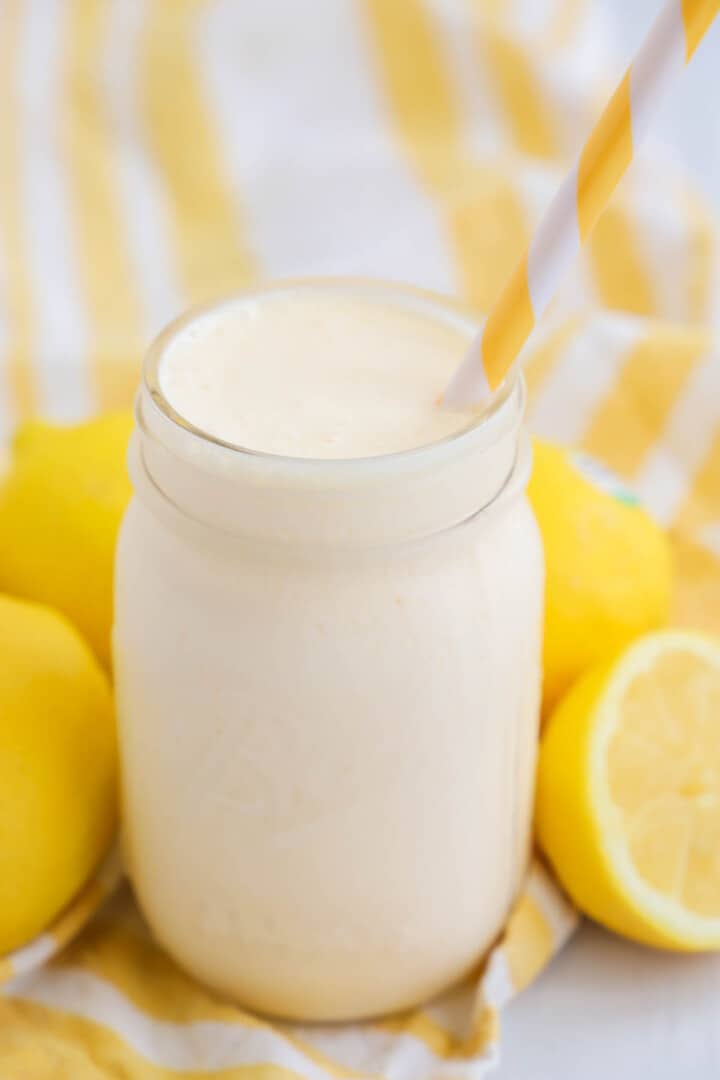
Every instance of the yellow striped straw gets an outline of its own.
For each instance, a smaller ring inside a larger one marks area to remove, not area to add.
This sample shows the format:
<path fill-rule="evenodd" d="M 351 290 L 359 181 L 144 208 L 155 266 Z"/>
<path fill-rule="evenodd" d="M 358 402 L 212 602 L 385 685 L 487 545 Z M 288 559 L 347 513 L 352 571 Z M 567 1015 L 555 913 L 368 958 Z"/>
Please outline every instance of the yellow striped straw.
<path fill-rule="evenodd" d="M 561 279 L 580 250 L 629 165 L 652 112 L 660 98 L 692 56 L 720 9 L 720 0 L 669 0 L 658 16 L 641 47 L 586 142 L 573 169 L 566 176 L 539 225 L 527 249 L 508 280 L 485 323 L 445 391 L 442 404 L 449 408 L 464 409 L 486 405 L 509 374 L 532 330 L 552 298 Z"/>

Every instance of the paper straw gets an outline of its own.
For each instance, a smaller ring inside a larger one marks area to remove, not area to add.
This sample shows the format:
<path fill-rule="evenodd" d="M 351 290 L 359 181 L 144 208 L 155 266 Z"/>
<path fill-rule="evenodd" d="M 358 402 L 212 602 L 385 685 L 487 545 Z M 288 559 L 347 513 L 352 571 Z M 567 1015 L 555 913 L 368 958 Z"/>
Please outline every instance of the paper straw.
<path fill-rule="evenodd" d="M 569 268 L 629 166 L 652 113 L 661 97 L 690 59 L 720 9 L 720 0 L 670 0 L 659 14 L 640 49 L 587 140 L 576 163 L 559 188 L 525 252 L 504 287 L 487 320 L 446 389 L 442 403 L 447 408 L 464 409 L 486 405 L 508 375 L 533 328 L 557 290 L 561 278 Z M 709 121 L 716 121 L 720 104 L 720 76 L 717 97 L 708 103 Z"/>

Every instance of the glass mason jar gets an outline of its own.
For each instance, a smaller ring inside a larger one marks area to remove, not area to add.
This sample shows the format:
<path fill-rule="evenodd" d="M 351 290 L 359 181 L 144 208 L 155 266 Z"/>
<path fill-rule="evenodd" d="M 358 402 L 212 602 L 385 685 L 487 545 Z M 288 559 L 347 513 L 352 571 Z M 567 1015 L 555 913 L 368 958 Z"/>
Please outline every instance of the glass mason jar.
<path fill-rule="evenodd" d="M 285 458 L 225 444 L 181 419 L 162 394 L 158 374 L 166 348 L 189 324 L 192 314 L 172 325 L 149 351 L 137 404 L 130 468 L 135 494 L 122 526 L 116 565 L 115 667 L 123 770 L 126 857 L 140 904 L 158 939 L 188 971 L 252 1009 L 302 1020 L 356 1018 L 403 1009 L 430 997 L 473 969 L 502 925 L 527 863 L 538 718 L 543 577 L 541 542 L 525 493 L 530 454 L 523 426 L 524 384 L 513 381 L 487 414 L 451 438 L 413 450 L 354 461 Z M 474 332 L 475 323 L 439 297 L 386 285 L 341 281 L 324 287 L 366 290 L 380 302 L 405 305 Z"/>

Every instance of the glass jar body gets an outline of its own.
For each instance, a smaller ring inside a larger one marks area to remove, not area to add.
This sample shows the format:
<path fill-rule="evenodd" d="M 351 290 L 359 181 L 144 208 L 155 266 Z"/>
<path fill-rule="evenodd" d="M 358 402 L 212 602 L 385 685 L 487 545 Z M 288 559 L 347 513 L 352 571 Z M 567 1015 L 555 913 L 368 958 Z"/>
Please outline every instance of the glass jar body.
<path fill-rule="evenodd" d="M 116 569 L 115 667 L 123 770 L 126 856 L 138 899 L 156 935 L 186 969 L 251 1009 L 306 1021 L 357 1018 L 407 1008 L 436 994 L 475 966 L 502 925 L 527 864 L 538 719 L 543 578 L 541 543 L 524 491 L 527 453 L 517 409 L 480 455 L 491 471 L 488 504 L 467 519 L 424 536 L 397 536 L 396 521 L 409 521 L 433 477 L 434 457 L 418 463 L 392 495 L 391 516 L 384 484 L 397 463 L 379 461 L 356 492 L 346 490 L 342 467 L 333 475 L 321 513 L 312 511 L 320 482 L 301 473 L 271 481 L 219 471 L 240 506 L 272 488 L 273 520 L 285 523 L 271 534 L 192 520 L 186 461 L 151 459 L 156 438 L 142 422 L 130 456 L 136 493 L 121 530 Z M 364 522 L 372 520 L 372 534 L 352 543 L 341 519 L 359 499 L 365 500 Z M 176 476 L 184 505 L 166 495 Z M 293 495 L 292 512 L 275 513 Z"/>

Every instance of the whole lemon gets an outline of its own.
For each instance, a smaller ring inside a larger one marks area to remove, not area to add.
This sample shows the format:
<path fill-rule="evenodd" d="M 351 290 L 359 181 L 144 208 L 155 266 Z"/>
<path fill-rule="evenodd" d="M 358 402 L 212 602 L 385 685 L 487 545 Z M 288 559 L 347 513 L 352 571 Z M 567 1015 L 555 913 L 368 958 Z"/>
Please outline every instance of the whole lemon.
<path fill-rule="evenodd" d="M 116 820 L 116 749 L 112 701 L 108 681 L 87 644 L 64 616 L 44 606 L 0 595 L 0 956 L 23 944 L 43 930 L 83 884 L 110 843 Z"/>
<path fill-rule="evenodd" d="M 552 707 L 566 689 L 593 664 L 612 655 L 639 635 L 665 625 L 669 616 L 672 576 L 670 547 L 666 535 L 619 480 L 592 459 L 537 439 L 534 445 L 534 463 L 528 493 L 542 533 L 546 564 L 546 603 L 544 645 L 544 710 Z"/>
<path fill-rule="evenodd" d="M 35 421 L 21 427 L 13 443 L 7 472 L 0 486 L 0 590 L 51 605 L 66 614 L 82 632 L 105 667 L 110 667 L 110 640 L 114 551 L 119 523 L 131 493 L 125 465 L 125 456 L 132 425 L 130 412 L 107 415 L 69 428 Z"/>

